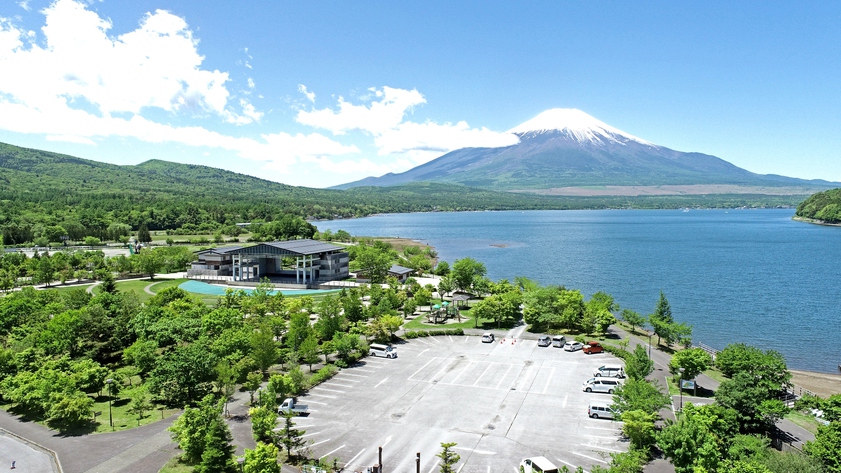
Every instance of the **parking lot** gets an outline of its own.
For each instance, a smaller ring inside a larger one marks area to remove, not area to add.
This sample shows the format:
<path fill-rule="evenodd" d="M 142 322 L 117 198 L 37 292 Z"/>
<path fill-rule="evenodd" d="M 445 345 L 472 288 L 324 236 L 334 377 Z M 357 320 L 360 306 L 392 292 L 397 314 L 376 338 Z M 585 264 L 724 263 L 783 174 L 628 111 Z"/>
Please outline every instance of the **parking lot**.
<path fill-rule="evenodd" d="M 297 426 L 306 431 L 311 457 L 340 458 L 340 464 L 346 463 L 345 471 L 362 471 L 377 463 L 378 447 L 382 445 L 384 472 L 415 472 L 416 451 L 421 453 L 421 473 L 436 472 L 441 442 L 458 442 L 455 450 L 461 457 L 459 472 L 517 472 L 519 463 L 525 457 L 542 455 L 559 465 L 590 467 L 609 463 L 609 453 L 627 451 L 627 443 L 620 439 L 620 423 L 586 416 L 589 401 L 611 402 L 610 394 L 582 393 L 581 386 L 598 366 L 622 362 L 609 354 L 584 355 L 581 351 L 568 352 L 552 347 L 537 347 L 536 340 L 498 339 L 493 343 L 482 343 L 479 336 L 444 336 L 417 339 L 396 345 L 399 355 L 397 359 L 367 358 L 356 367 L 343 370 L 332 379 L 314 388 L 298 401 L 309 406 L 309 415 L 296 418 Z"/>

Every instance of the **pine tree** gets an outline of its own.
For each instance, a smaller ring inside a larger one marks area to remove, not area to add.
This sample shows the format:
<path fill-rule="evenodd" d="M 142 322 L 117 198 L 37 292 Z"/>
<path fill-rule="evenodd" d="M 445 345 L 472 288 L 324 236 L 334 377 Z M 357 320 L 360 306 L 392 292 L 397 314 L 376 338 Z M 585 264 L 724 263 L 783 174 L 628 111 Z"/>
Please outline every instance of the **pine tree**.
<path fill-rule="evenodd" d="M 295 425 L 292 420 L 295 416 L 295 412 L 287 412 L 281 415 L 284 419 L 284 425 L 282 429 L 277 432 L 277 441 L 287 449 L 287 457 L 292 457 L 292 451 L 295 450 L 296 452 L 305 445 L 305 440 L 302 438 L 306 431 L 295 429 Z"/>
<path fill-rule="evenodd" d="M 439 454 L 435 455 L 441 459 L 440 473 L 455 473 L 456 469 L 454 467 L 460 460 L 460 456 L 450 450 L 458 444 L 453 442 L 451 443 L 441 443 L 442 450 Z"/>
<path fill-rule="evenodd" d="M 150 243 L 152 240 L 149 230 L 146 224 L 139 225 L 137 238 L 140 243 Z"/>

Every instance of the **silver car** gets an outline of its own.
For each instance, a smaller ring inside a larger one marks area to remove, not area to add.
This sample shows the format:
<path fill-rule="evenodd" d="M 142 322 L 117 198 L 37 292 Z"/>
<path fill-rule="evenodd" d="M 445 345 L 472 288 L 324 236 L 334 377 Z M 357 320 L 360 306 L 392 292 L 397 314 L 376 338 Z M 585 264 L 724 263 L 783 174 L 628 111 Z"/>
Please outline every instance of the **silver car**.
<path fill-rule="evenodd" d="M 591 378 L 582 386 L 582 390 L 589 393 L 592 392 L 612 394 L 621 384 L 620 380 L 605 378 Z"/>
<path fill-rule="evenodd" d="M 566 351 L 574 352 L 575 351 L 582 350 L 583 346 L 584 345 L 580 342 L 574 341 L 575 340 L 571 340 L 566 342 L 563 348 Z"/>

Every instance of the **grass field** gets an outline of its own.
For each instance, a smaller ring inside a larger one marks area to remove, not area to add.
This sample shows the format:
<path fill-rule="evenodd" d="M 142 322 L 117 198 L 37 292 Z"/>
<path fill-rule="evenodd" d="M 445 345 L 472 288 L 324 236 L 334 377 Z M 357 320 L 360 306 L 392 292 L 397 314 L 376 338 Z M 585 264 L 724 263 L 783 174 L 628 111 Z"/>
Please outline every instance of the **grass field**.
<path fill-rule="evenodd" d="M 165 465 L 159 471 L 159 473 L 193 473 L 193 467 L 181 462 L 178 457 L 174 457 Z"/>
<path fill-rule="evenodd" d="M 109 404 L 107 396 L 94 396 L 95 403 L 92 410 L 97 413 L 96 420 L 94 433 L 100 433 L 124 430 L 152 423 L 163 419 L 178 412 L 178 409 L 169 409 L 157 404 L 153 404 L 153 409 L 145 413 L 140 420 L 137 415 L 128 413 L 131 398 L 137 391 L 144 388 L 137 385 L 139 378 L 134 377 L 135 386 L 124 386 L 122 390 L 111 403 L 111 415 L 113 419 L 113 429 L 109 421 Z"/>

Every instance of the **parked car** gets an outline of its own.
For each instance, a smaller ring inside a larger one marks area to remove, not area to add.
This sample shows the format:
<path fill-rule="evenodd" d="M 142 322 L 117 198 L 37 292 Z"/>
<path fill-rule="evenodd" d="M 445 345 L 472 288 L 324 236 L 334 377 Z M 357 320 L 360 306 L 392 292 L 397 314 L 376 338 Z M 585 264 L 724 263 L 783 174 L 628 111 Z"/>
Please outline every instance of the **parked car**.
<path fill-rule="evenodd" d="M 369 356 L 379 356 L 389 358 L 397 358 L 397 351 L 394 347 L 387 345 L 374 343 L 370 345 Z"/>
<path fill-rule="evenodd" d="M 551 461 L 541 455 L 540 457 L 527 458 L 522 461 L 519 469 L 520 473 L 558 473 L 559 471 L 558 467 L 554 465 Z"/>
<path fill-rule="evenodd" d="M 582 390 L 589 393 L 592 392 L 612 394 L 622 383 L 618 380 L 614 379 L 592 378 L 582 385 Z"/>
<path fill-rule="evenodd" d="M 625 376 L 624 368 L 620 366 L 612 365 L 604 365 L 593 371 L 593 376 L 598 377 L 607 377 L 624 378 Z"/>
<path fill-rule="evenodd" d="M 297 404 L 294 398 L 286 398 L 283 402 L 278 408 L 278 414 L 284 414 L 288 413 L 301 414 L 306 413 L 308 409 L 308 405 Z"/>
<path fill-rule="evenodd" d="M 575 351 L 580 350 L 583 348 L 583 344 L 581 342 L 573 341 L 575 340 L 571 340 L 566 342 L 563 348 L 566 351 Z"/>
<path fill-rule="evenodd" d="M 491 333 L 484 333 L 482 336 L 482 342 L 485 343 L 490 343 L 494 342 L 495 338 L 493 334 Z"/>
<path fill-rule="evenodd" d="M 552 346 L 554 347 L 561 348 L 564 346 L 565 340 L 564 336 L 554 336 L 552 339 Z"/>
<path fill-rule="evenodd" d="M 592 418 L 598 418 L 615 419 L 615 413 L 610 405 L 599 403 L 594 403 L 596 402 L 588 404 L 588 416 Z"/>
<path fill-rule="evenodd" d="M 537 346 L 542 347 L 546 347 L 550 346 L 551 342 L 551 341 L 550 337 L 546 336 L 540 336 L 538 339 Z"/>
<path fill-rule="evenodd" d="M 585 354 L 590 354 L 603 353 L 604 349 L 599 342 L 590 341 L 582 347 Z"/>

